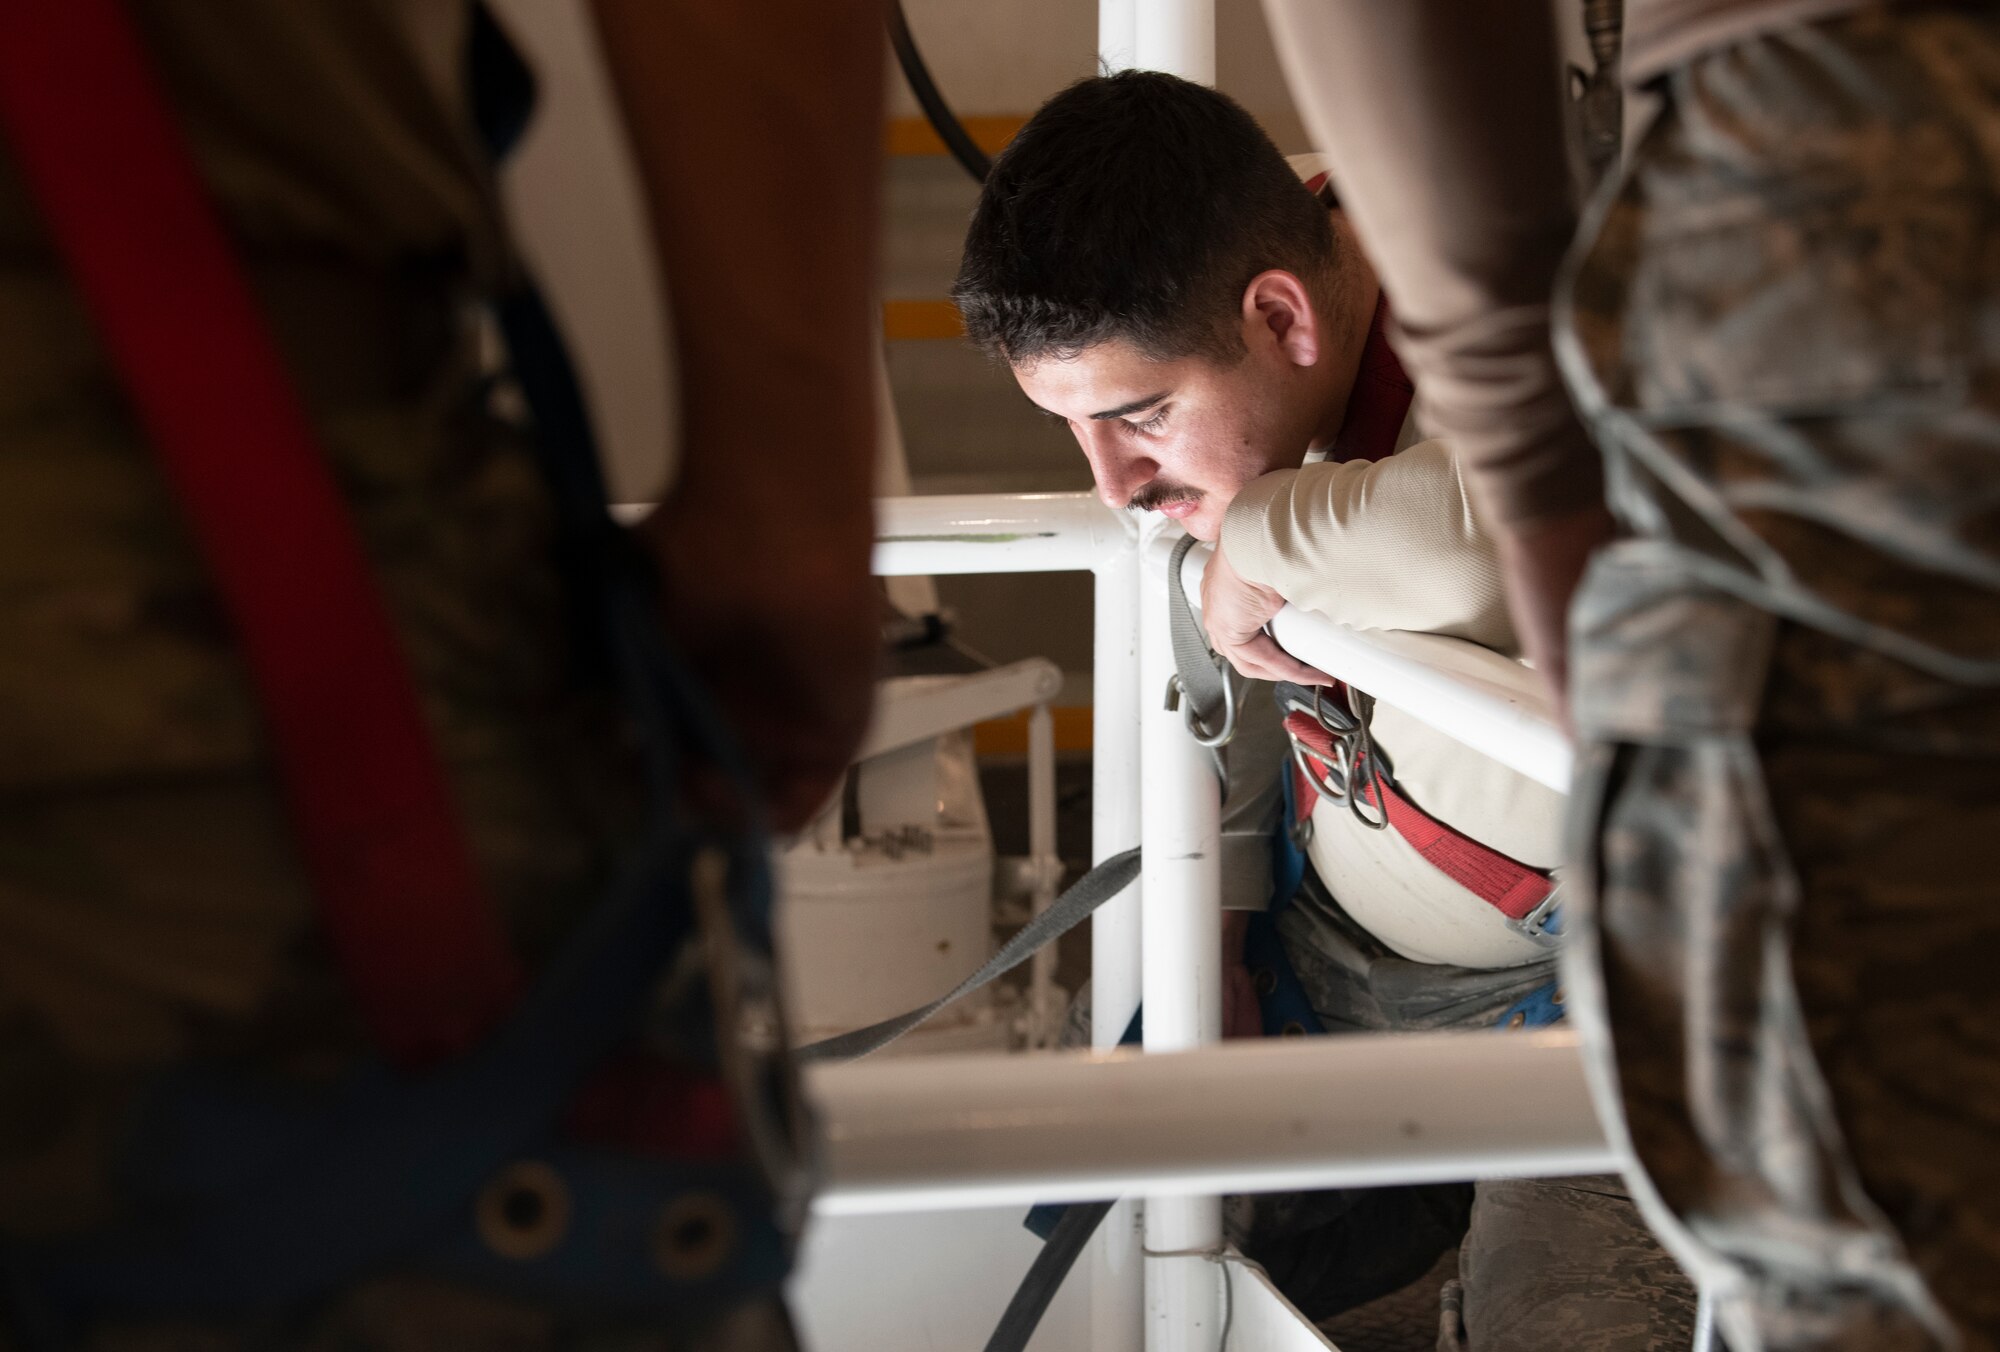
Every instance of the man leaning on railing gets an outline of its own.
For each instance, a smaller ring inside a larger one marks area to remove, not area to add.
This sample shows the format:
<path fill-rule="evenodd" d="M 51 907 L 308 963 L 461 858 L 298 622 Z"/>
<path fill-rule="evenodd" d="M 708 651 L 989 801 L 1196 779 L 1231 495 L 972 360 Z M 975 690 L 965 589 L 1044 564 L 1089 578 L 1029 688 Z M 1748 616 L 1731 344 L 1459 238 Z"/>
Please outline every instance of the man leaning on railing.
<path fill-rule="evenodd" d="M 1008 363 L 1028 398 L 1072 428 L 1109 505 L 1156 510 L 1222 550 L 1209 563 L 1204 619 L 1215 642 L 1253 676 L 1294 683 L 1282 711 L 1263 679 L 1241 694 L 1239 730 L 1228 746 L 1222 857 L 1230 1031 L 1315 1032 L 1525 1025 L 1560 1017 L 1562 997 L 1553 977 L 1559 801 L 1553 792 L 1390 709 L 1375 708 L 1282 652 L 1260 629 L 1282 595 L 1352 625 L 1442 633 L 1518 685 L 1534 679 L 1518 665 L 1494 547 L 1471 505 L 1454 449 L 1411 434 L 1412 387 L 1386 338 L 1389 317 L 1373 274 L 1313 163 L 1287 164 L 1247 114 L 1222 95 L 1167 75 L 1132 73 L 1080 82 L 1045 106 L 995 163 L 976 210 L 954 294 L 973 339 Z M 1319 1319 L 1419 1278 L 1461 1236 L 1463 1286 L 1452 1282 L 1447 1309 L 1464 1309 L 1482 1348 L 1685 1348 L 1692 1328 L 1693 1289 L 1648 1235 L 1616 1179 L 1481 1183 L 1475 1202 L 1460 1184 L 1271 1196 L 1232 1202 L 1235 1237 L 1307 1314 Z M 1523 1238 L 1561 1262 L 1521 1262 Z"/>

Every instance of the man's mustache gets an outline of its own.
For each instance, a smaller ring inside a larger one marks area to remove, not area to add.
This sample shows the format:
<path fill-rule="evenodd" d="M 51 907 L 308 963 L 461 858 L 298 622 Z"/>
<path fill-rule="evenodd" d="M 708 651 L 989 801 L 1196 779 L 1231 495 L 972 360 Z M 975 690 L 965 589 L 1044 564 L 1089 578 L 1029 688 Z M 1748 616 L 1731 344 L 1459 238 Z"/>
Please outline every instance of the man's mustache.
<path fill-rule="evenodd" d="M 1132 510 L 1154 511 L 1173 503 L 1199 501 L 1204 495 L 1202 490 L 1175 484 L 1161 484 L 1156 482 L 1145 486 L 1133 494 L 1126 505 Z"/>

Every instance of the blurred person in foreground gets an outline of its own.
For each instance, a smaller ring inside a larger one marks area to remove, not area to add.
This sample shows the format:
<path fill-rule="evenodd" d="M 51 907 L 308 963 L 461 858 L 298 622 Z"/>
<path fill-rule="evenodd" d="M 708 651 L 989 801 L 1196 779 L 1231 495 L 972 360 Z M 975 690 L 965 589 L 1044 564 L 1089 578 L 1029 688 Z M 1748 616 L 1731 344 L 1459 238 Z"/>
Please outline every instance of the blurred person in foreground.
<path fill-rule="evenodd" d="M 132 1123 L 152 1090 L 197 1065 L 301 1097 L 366 1062 L 375 1050 L 337 974 L 274 789 L 272 755 L 217 593 L 15 164 L 0 143 L 0 778 L 0 1260 L 0 1347 L 35 1343 L 44 1291 L 18 1261 L 121 1226 L 137 1202 L 124 1177 Z M 472 92 L 476 43 L 505 43 L 492 19 L 468 0 L 131 1 L 123 6 L 338 482 L 410 669 L 471 855 L 509 947 L 532 980 L 590 915 L 635 824 L 631 734 L 570 640 L 592 624 L 562 585 L 553 500 L 530 451 L 535 430 L 488 397 L 477 313 L 521 282 Z M 774 826 L 799 824 L 832 786 L 857 741 L 869 708 L 878 635 L 870 550 L 872 284 L 883 94 L 879 6 L 782 0 L 749 18 L 715 0 L 594 0 L 591 9 L 634 158 L 673 315 L 681 456 L 677 484 L 636 534 L 658 575 L 659 624 L 709 687 L 752 761 Z M 663 1329 L 625 1311 L 543 1307 L 513 1291 L 402 1270 L 389 1247 L 359 1281 L 290 1305 L 158 1317 L 77 1297 L 65 1344 L 151 1348 L 261 1346 L 452 1348 L 627 1345 L 762 1349 L 791 1345 L 774 1296 L 704 1334 Z M 828 170 L 804 230 L 788 169 L 804 159 Z"/>
<path fill-rule="evenodd" d="M 1285 66 L 1398 319 L 1398 339 L 1434 426 L 1459 445 L 1497 537 L 1519 634 L 1567 706 L 1581 746 L 1571 814 L 1585 892 L 1566 955 L 1570 996 L 1606 1119 L 1635 1152 L 1632 1188 L 1664 1242 L 1712 1294 L 1733 1350 L 2000 1346 L 2000 991 L 1986 967 L 2000 937 L 2000 502 L 2000 235 L 2000 15 L 1991 5 L 1792 0 L 1628 0 L 1628 78 L 1659 103 L 1626 168 L 1594 198 L 1575 251 L 1549 6 L 1267 0 Z"/>

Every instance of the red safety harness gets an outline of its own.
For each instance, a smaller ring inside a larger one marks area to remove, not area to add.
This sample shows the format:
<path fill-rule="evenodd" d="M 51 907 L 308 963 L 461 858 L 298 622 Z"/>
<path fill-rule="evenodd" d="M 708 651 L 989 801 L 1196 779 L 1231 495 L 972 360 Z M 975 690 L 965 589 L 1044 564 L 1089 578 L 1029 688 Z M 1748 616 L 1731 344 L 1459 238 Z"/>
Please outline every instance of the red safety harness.
<path fill-rule="evenodd" d="M 513 1005 L 521 979 L 496 913 L 483 892 L 407 665 L 325 458 L 129 21 L 117 0 L 0 0 L 0 129 L 74 279 L 224 602 L 261 709 L 295 839 L 339 968 L 379 1048 L 400 1065 L 420 1064 L 468 1047 Z"/>
<path fill-rule="evenodd" d="M 1556 888 L 1554 879 L 1469 837 L 1423 812 L 1399 792 L 1388 775 L 1358 773 L 1352 790 L 1365 808 L 1386 814 L 1387 823 L 1431 865 L 1507 917 L 1515 925 L 1538 935 Z M 1414 396 L 1414 386 L 1387 337 L 1392 315 L 1383 297 L 1372 319 L 1346 416 L 1328 456 L 1333 461 L 1379 461 L 1392 455 Z M 1336 733 L 1309 712 L 1294 709 L 1284 720 L 1289 738 L 1330 763 L 1335 757 Z M 1310 819 L 1322 789 L 1293 757 L 1295 828 Z M 1307 181 L 1309 191 L 1331 193 L 1326 174 Z M 1366 767 L 1365 750 L 1353 762 L 1357 770 Z M 1377 806 L 1375 788 L 1379 786 L 1383 805 Z"/>
<path fill-rule="evenodd" d="M 1389 776 L 1366 773 L 1367 750 L 1355 755 L 1348 789 L 1366 808 L 1386 815 L 1387 826 L 1414 848 L 1430 865 L 1519 926 L 1539 930 L 1539 921 L 1558 886 L 1550 875 L 1519 862 L 1441 822 L 1410 802 L 1396 787 Z M 1288 737 L 1327 764 L 1338 760 L 1337 735 L 1309 711 L 1295 710 L 1287 714 L 1283 722 Z M 1322 795 L 1331 798 L 1295 755 L 1292 766 L 1295 828 L 1311 819 Z"/>

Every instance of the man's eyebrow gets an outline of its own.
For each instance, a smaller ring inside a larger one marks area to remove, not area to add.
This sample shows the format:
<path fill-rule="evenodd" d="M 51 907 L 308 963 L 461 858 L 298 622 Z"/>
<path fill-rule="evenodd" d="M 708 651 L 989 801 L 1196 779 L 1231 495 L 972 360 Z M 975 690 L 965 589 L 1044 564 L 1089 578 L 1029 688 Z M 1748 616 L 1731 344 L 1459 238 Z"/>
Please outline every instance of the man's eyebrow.
<path fill-rule="evenodd" d="M 1164 391 L 1106 410 L 1090 414 L 1091 420 L 1108 420 L 1115 419 L 1150 408 L 1167 399 L 1173 391 Z"/>

